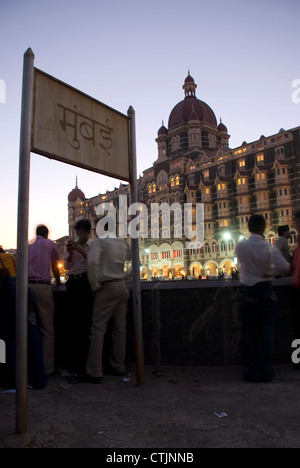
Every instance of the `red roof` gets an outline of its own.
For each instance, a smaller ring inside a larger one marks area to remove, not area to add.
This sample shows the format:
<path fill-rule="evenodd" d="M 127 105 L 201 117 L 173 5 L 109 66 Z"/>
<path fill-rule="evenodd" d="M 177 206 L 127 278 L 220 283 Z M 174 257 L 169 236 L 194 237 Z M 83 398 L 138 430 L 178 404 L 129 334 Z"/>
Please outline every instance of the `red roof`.
<path fill-rule="evenodd" d="M 199 120 L 217 126 L 217 121 L 214 113 L 210 107 L 204 102 L 198 99 L 194 96 L 186 96 L 184 100 L 178 103 L 173 109 L 170 114 L 168 124 L 168 129 L 169 129 L 179 124 L 186 123 L 189 121 L 193 111 L 193 115 L 197 114 Z"/>

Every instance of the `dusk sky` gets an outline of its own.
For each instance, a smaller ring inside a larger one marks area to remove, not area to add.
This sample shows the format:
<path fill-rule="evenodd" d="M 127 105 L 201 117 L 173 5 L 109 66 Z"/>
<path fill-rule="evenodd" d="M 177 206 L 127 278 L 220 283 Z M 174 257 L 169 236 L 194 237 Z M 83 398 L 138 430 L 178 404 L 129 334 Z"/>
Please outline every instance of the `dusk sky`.
<path fill-rule="evenodd" d="M 300 126 L 300 4 L 299 0 L 253 0 L 249 2 L 241 0 L 213 1 L 191 0 L 187 2 L 175 0 L 97 0 L 64 0 L 47 2 L 42 0 L 0 0 L 0 147 L 1 169 L 0 194 L 1 218 L 0 243 L 7 249 L 16 247 L 17 235 L 18 173 L 23 55 L 30 46 L 35 55 L 34 66 L 126 115 L 130 105 L 136 113 L 137 154 L 138 175 L 151 166 L 157 158 L 157 146 L 155 139 L 163 119 L 166 126 L 173 107 L 185 97 L 182 86 L 189 70 L 197 85 L 196 96 L 212 108 L 218 121 L 221 117 L 231 136 L 228 144 L 232 148 L 278 132 L 280 128 L 288 129 Z M 68 234 L 67 213 L 67 195 L 74 188 L 77 175 L 80 188 L 88 198 L 119 186 L 119 181 L 31 153 L 29 238 L 33 238 L 36 224 L 44 223 L 48 226 L 53 240 Z"/>

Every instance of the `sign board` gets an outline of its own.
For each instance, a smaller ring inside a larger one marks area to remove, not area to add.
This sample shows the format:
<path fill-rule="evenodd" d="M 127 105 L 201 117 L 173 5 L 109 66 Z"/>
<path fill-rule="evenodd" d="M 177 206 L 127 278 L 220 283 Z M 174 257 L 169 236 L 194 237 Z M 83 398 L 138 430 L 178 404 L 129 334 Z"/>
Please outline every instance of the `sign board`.
<path fill-rule="evenodd" d="M 122 180 L 130 181 L 129 121 L 127 116 L 115 110 L 43 72 L 35 68 L 34 69 L 33 109 L 31 144 L 31 151 L 44 156 Z"/>

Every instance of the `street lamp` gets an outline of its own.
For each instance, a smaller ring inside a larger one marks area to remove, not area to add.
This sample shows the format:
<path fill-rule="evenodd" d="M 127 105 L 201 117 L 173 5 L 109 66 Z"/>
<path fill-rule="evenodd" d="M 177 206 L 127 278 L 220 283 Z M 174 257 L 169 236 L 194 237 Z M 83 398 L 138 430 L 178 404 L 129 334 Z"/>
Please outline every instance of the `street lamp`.
<path fill-rule="evenodd" d="M 227 232 L 224 232 L 222 236 L 224 240 L 228 240 L 227 241 L 231 239 L 232 237 L 230 232 L 226 231 Z"/>

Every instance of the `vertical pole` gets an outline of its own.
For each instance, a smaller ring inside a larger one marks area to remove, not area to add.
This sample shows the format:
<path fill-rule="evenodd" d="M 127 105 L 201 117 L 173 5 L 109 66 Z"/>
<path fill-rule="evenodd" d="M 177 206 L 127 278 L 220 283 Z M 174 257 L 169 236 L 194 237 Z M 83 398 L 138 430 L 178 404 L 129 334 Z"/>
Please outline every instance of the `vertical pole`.
<path fill-rule="evenodd" d="M 23 71 L 22 100 L 20 132 L 19 177 L 18 208 L 17 243 L 17 265 L 16 288 L 16 433 L 23 433 L 27 431 L 28 425 L 28 373 L 27 350 L 27 299 L 28 277 L 28 228 L 29 206 L 29 186 L 30 164 L 31 134 L 32 105 L 33 89 L 33 70 L 34 54 L 30 48 L 24 54 Z"/>
<path fill-rule="evenodd" d="M 144 380 L 144 365 L 143 346 L 142 325 L 141 302 L 140 279 L 140 275 L 139 240 L 138 238 L 135 239 L 131 238 L 132 260 L 132 296 L 134 320 L 135 344 L 136 372 L 136 384 L 139 385 L 143 384 Z M 130 135 L 131 163 L 131 180 L 130 187 L 131 203 L 138 203 L 137 186 L 137 174 L 136 151 L 135 115 L 135 112 L 132 106 L 130 106 L 127 113 L 130 120 Z"/>
<path fill-rule="evenodd" d="M 155 368 L 156 375 L 159 375 L 160 355 L 160 306 L 159 287 L 159 283 L 158 281 L 151 291 L 152 301 L 152 312 L 153 334 L 154 360 Z"/>

